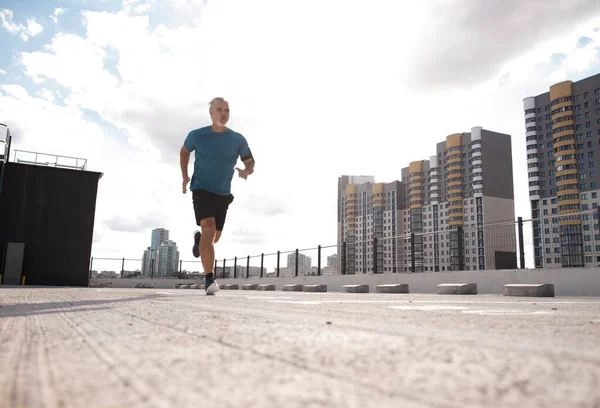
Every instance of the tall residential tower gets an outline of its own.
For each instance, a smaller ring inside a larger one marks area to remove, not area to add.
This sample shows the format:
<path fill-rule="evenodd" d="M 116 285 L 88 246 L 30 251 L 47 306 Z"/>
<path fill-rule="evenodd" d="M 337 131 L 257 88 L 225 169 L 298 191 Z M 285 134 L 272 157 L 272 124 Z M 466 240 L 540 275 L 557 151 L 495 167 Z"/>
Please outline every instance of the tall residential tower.
<path fill-rule="evenodd" d="M 535 268 L 597 266 L 600 261 L 600 233 L 598 229 L 598 213 L 590 211 L 598 207 L 599 179 L 597 174 L 598 160 L 600 153 L 600 74 L 576 82 L 565 81 L 552 85 L 546 93 L 524 99 L 529 194 L 533 223 Z"/>

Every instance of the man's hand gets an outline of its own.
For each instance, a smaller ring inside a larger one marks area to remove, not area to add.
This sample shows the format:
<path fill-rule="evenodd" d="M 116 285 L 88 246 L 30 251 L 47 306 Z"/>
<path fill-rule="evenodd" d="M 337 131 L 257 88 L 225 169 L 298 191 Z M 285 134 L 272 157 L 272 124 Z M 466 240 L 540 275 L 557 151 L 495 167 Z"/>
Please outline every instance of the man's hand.
<path fill-rule="evenodd" d="M 184 176 L 183 179 L 182 186 L 182 190 L 183 194 L 186 194 L 187 189 L 187 185 L 190 181 L 190 180 L 189 176 Z"/>
<path fill-rule="evenodd" d="M 254 162 L 253 158 L 249 158 L 242 162 L 245 164 L 245 168 L 241 169 L 237 167 L 235 168 L 238 172 L 238 174 L 240 178 L 247 179 L 248 176 L 254 172 Z"/>
<path fill-rule="evenodd" d="M 248 175 L 252 174 L 251 173 L 248 169 L 241 169 L 237 167 L 235 168 L 238 172 L 238 174 L 240 178 L 247 179 Z"/>

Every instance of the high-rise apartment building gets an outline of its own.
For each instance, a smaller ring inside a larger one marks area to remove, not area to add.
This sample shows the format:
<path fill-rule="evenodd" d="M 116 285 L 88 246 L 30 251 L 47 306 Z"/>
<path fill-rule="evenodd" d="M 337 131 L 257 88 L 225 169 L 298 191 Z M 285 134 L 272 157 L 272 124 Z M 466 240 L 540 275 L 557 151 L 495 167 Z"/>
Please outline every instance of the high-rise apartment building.
<path fill-rule="evenodd" d="M 162 228 L 157 228 L 152 230 L 151 235 L 151 246 L 147 248 L 144 252 L 142 260 L 142 276 L 159 276 L 159 271 L 158 256 L 160 249 L 162 243 L 169 240 L 169 230 Z"/>
<path fill-rule="evenodd" d="M 162 228 L 157 228 L 152 230 L 151 241 L 151 250 L 156 251 L 157 251 L 162 243 L 163 242 L 169 240 L 169 230 Z"/>
<path fill-rule="evenodd" d="M 374 246 L 374 238 L 378 239 L 376 263 L 377 261 L 377 271 L 390 272 L 397 272 L 396 267 L 401 264 L 402 253 L 399 249 L 397 236 L 403 232 L 400 221 L 405 185 L 398 181 L 389 183 L 369 182 L 347 185 L 342 200 L 342 240 L 346 242 L 346 273 L 349 274 L 373 272 L 375 266 L 373 260 Z"/>
<path fill-rule="evenodd" d="M 446 140 L 437 144 L 436 153 L 430 160 L 414 161 L 402 170 L 402 181 L 408 186 L 404 198 L 403 229 L 414 234 L 414 261 L 410 247 L 410 240 L 405 238 L 404 249 L 406 253 L 404 270 L 411 270 L 413 262 L 416 271 L 478 270 L 516 268 L 516 238 L 513 225 L 498 225 L 503 222 L 514 222 L 515 218 L 511 142 L 511 136 L 474 126 L 469 133 L 458 133 L 447 136 Z M 463 235 L 461 243 L 457 234 L 458 226 L 462 229 Z M 462 248 L 464 264 L 460 265 L 459 248 Z"/>
<path fill-rule="evenodd" d="M 157 257 L 157 276 L 162 277 L 176 276 L 179 271 L 179 252 L 176 243 L 170 240 L 166 240 L 161 243 L 159 249 Z"/>
<path fill-rule="evenodd" d="M 142 276 L 148 277 L 151 276 L 152 259 L 151 256 L 151 249 L 152 248 L 148 247 L 147 248 L 144 252 L 142 260 Z"/>
<path fill-rule="evenodd" d="M 373 271 L 373 259 L 376 259 L 378 272 L 407 272 L 413 269 L 417 272 L 459 270 L 475 270 L 516 268 L 516 235 L 513 223 L 515 219 L 511 146 L 511 135 L 489 131 L 475 126 L 470 133 L 460 133 L 449 135 L 446 140 L 437 144 L 436 154 L 428 160 L 414 161 L 401 170 L 402 180 L 389 183 L 364 182 L 347 184 L 340 199 L 340 244 L 346 242 L 347 273 L 367 273 Z M 377 257 L 373 256 L 374 237 L 378 240 Z M 460 240 L 458 235 L 460 229 L 463 234 Z"/>
<path fill-rule="evenodd" d="M 591 212 L 598 206 L 599 196 L 598 157 L 600 153 L 600 74 L 576 82 L 565 81 L 552 85 L 546 93 L 524 99 L 529 196 L 531 204 L 535 267 L 540 268 L 597 266 L 600 261 L 600 233 L 598 229 L 597 212 Z"/>
<path fill-rule="evenodd" d="M 344 231 L 346 228 L 345 208 L 343 202 L 345 196 L 347 185 L 357 185 L 369 182 L 374 183 L 375 181 L 374 176 L 368 175 L 343 175 L 338 178 L 337 205 L 337 233 L 338 251 L 342 250 L 339 245 L 344 239 Z M 338 257 L 338 265 L 337 263 L 338 271 L 341 266 L 341 257 Z"/>

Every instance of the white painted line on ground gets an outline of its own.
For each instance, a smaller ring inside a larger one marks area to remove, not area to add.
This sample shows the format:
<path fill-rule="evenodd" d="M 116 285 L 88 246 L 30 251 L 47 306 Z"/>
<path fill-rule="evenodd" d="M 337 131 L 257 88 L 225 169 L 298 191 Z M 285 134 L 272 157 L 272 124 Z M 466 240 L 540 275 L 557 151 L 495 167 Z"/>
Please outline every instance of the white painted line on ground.
<path fill-rule="evenodd" d="M 503 315 L 501 314 L 508 315 L 548 315 L 554 313 L 551 311 L 535 311 L 513 310 L 464 310 L 461 312 L 467 314 L 490 315 Z"/>
<path fill-rule="evenodd" d="M 387 306 L 392 309 L 405 310 L 425 310 L 430 311 L 451 310 L 460 310 L 464 312 L 469 307 L 459 306 L 443 306 L 427 305 L 422 306 Z"/>
<path fill-rule="evenodd" d="M 293 299 L 290 297 L 271 296 L 246 296 L 246 299 L 268 300 L 289 299 Z"/>
<path fill-rule="evenodd" d="M 516 299 L 513 301 L 493 301 L 477 300 L 473 301 L 447 300 L 449 301 L 435 300 L 341 300 L 312 300 L 308 301 L 298 300 L 279 300 L 286 298 L 277 296 L 272 298 L 271 302 L 303 304 L 324 304 L 329 303 L 336 304 L 347 303 L 366 304 L 370 303 L 377 304 L 391 304 L 398 303 L 402 304 L 415 303 L 442 304 L 482 304 L 486 305 L 491 304 L 530 304 L 537 303 L 538 305 L 555 304 L 600 304 L 600 302 L 552 301 L 529 300 L 525 301 Z"/>

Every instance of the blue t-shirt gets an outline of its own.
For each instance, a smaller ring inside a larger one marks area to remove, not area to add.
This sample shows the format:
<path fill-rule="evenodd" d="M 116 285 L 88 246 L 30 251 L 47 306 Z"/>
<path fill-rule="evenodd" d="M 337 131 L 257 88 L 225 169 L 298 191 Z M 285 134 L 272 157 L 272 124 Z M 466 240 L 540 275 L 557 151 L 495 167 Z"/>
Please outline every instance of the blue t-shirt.
<path fill-rule="evenodd" d="M 214 132 L 210 125 L 198 129 L 192 130 L 185 139 L 184 146 L 189 152 L 195 152 L 194 172 L 190 184 L 190 190 L 196 190 L 203 189 L 221 195 L 230 195 L 231 183 L 235 170 L 234 168 L 239 157 L 243 161 L 253 157 L 245 137 L 239 133 L 228 129 L 224 132 Z"/>

